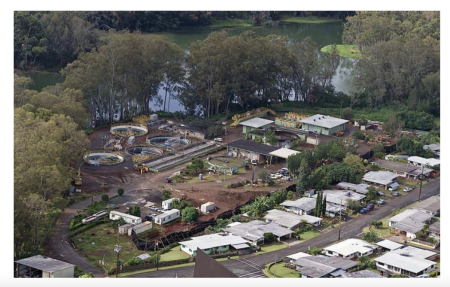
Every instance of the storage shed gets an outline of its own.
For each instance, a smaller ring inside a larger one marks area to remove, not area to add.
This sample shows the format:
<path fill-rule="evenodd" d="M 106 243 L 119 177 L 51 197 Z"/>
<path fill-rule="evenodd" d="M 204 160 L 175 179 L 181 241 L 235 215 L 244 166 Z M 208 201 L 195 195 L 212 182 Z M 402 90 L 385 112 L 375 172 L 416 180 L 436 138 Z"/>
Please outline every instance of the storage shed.
<path fill-rule="evenodd" d="M 119 229 L 119 234 L 122 235 L 123 235 L 127 234 L 129 230 L 133 227 L 133 224 L 129 223 L 119 226 L 118 231 Z"/>
<path fill-rule="evenodd" d="M 51 258 L 45 256 L 38 255 L 15 261 L 15 277 L 18 278 L 73 278 L 75 265 Z"/>
<path fill-rule="evenodd" d="M 208 213 L 214 211 L 216 208 L 215 204 L 212 202 L 208 202 L 201 205 L 201 212 L 204 213 Z"/>
<path fill-rule="evenodd" d="M 150 221 L 146 221 L 133 227 L 129 229 L 128 230 L 128 234 L 130 237 L 133 230 L 136 234 L 139 234 L 151 229 L 152 227 L 152 223 Z"/>

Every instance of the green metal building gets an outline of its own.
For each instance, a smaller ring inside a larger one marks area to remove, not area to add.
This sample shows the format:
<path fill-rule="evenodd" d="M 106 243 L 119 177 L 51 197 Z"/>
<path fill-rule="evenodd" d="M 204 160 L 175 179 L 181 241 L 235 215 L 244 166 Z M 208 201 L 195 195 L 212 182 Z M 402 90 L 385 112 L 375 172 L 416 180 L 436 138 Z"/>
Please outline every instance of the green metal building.
<path fill-rule="evenodd" d="M 345 131 L 345 124 L 349 121 L 346 120 L 318 114 L 315 115 L 302 120 L 301 119 L 302 126 L 302 130 L 313 132 L 320 134 L 327 135 L 335 135 L 339 131 Z"/>

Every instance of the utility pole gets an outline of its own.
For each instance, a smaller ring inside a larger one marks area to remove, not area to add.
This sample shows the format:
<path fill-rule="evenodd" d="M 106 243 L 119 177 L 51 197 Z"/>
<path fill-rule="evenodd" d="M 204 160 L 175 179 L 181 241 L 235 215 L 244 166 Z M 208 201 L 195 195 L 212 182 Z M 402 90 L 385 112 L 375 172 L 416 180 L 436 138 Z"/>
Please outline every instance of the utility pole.
<path fill-rule="evenodd" d="M 418 200 L 420 203 L 421 199 L 422 183 L 423 177 L 424 168 L 422 164 L 422 171 L 419 179 L 420 181 L 419 197 Z"/>
<path fill-rule="evenodd" d="M 119 225 L 118 223 L 118 228 L 117 235 L 118 233 L 117 239 L 117 243 L 114 247 L 114 252 L 118 253 L 117 254 L 116 261 L 116 278 L 118 277 L 119 265 L 119 255 L 121 248 L 121 246 L 119 244 Z"/>
<path fill-rule="evenodd" d="M 341 233 L 341 227 L 342 211 L 342 200 L 341 198 L 340 205 L 340 212 L 339 225 L 338 240 L 339 241 L 340 241 Z"/>

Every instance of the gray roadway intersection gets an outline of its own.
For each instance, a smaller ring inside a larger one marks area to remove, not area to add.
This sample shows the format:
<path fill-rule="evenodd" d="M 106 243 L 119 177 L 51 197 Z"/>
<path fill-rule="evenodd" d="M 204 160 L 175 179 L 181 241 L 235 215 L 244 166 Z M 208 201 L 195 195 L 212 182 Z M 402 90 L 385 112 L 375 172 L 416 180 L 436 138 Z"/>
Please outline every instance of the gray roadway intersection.
<path fill-rule="evenodd" d="M 339 228 L 333 228 L 325 231 L 320 235 L 310 240 L 278 251 L 262 254 L 254 254 L 228 261 L 221 261 L 222 264 L 241 278 L 256 278 L 265 277 L 261 270 L 264 265 L 291 254 L 299 252 L 306 252 L 309 248 L 317 247 L 322 248 L 338 240 Z M 396 209 L 402 208 L 413 203 L 418 200 L 419 193 L 419 189 L 417 188 L 411 192 L 392 200 L 385 205 L 366 214 L 361 215 L 342 225 L 341 232 L 341 239 L 356 237 L 361 234 L 363 228 L 369 224 L 372 220 L 379 220 L 389 215 Z M 160 277 L 166 278 L 181 277 L 193 277 L 194 266 L 183 267 L 163 270 L 136 274 L 128 277 L 139 277 L 143 278 Z M 440 193 L 440 179 L 438 178 L 423 186 L 421 199 L 425 199 L 429 197 Z"/>

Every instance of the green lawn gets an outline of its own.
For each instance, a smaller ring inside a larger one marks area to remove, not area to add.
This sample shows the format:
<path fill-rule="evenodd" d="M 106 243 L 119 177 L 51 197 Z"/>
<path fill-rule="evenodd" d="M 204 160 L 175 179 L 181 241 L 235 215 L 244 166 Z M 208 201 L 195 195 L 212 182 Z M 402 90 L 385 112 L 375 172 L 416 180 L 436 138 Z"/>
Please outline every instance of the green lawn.
<path fill-rule="evenodd" d="M 181 247 L 179 246 L 177 246 L 173 248 L 168 252 L 161 255 L 161 262 L 165 261 L 169 261 L 176 260 L 185 259 L 189 258 L 189 255 L 181 251 Z"/>
<path fill-rule="evenodd" d="M 360 59 L 361 57 L 361 53 L 358 47 L 354 45 L 336 45 L 338 52 L 341 57 L 347 58 L 351 58 Z M 328 45 L 324 47 L 319 51 L 326 53 L 330 53 L 332 49 L 333 45 Z"/>
<path fill-rule="evenodd" d="M 298 271 L 284 267 L 285 263 L 284 262 L 280 262 L 271 266 L 269 270 L 267 270 L 267 268 L 263 271 L 266 276 L 273 278 L 298 278 L 300 277 L 300 273 Z M 270 272 L 267 271 L 271 270 L 270 271 Z"/>
<path fill-rule="evenodd" d="M 265 244 L 261 246 L 261 251 L 258 252 L 258 254 L 266 253 L 275 251 L 283 249 L 288 247 L 288 245 L 280 242 L 273 242 L 275 243 Z"/>
<path fill-rule="evenodd" d="M 304 232 L 300 234 L 300 240 L 302 241 L 306 241 L 311 239 L 321 234 L 321 232 L 315 230 L 311 230 L 311 231 Z"/>
<path fill-rule="evenodd" d="M 340 19 L 329 18 L 323 17 L 310 16 L 308 17 L 284 17 L 279 21 L 284 22 L 294 23 L 305 24 L 318 24 L 331 23 L 342 22 L 342 20 Z"/>

